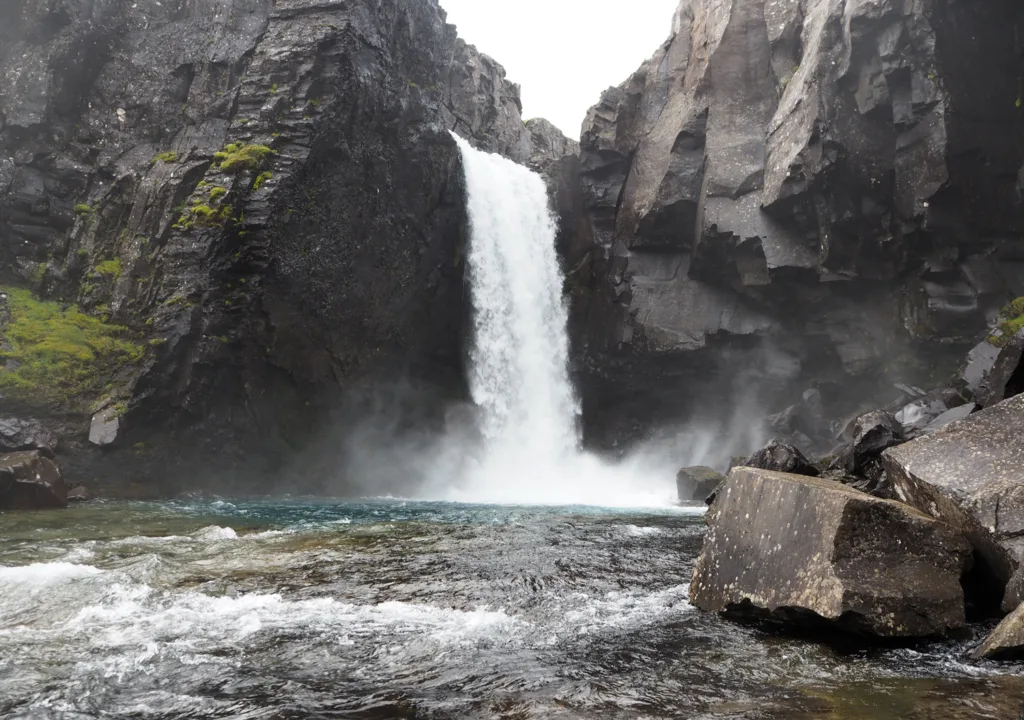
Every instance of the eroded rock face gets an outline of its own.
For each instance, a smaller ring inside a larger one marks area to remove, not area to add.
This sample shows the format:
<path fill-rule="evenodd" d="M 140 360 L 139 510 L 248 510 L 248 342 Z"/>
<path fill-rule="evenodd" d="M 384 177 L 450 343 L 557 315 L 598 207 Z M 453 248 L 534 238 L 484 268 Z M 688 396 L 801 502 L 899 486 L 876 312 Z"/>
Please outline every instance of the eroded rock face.
<path fill-rule="evenodd" d="M 835 628 L 882 637 L 900 638 L 943 634 L 965 625 L 963 592 L 959 580 L 970 559 L 971 545 L 955 530 L 901 504 L 872 497 L 827 480 L 741 467 L 733 469 L 708 512 L 709 531 L 695 569 L 689 600 L 702 610 L 766 616 L 797 624 L 831 623 Z"/>
<path fill-rule="evenodd" d="M 67 490 L 59 470 L 54 462 L 39 451 L 23 451 L 0 455 L 0 510 L 31 510 L 67 507 Z"/>
<path fill-rule="evenodd" d="M 986 579 L 1001 596 L 1018 566 L 1024 561 L 1024 442 L 1024 396 L 1019 395 L 960 421 L 954 422 L 930 435 L 887 450 L 883 455 L 886 469 L 900 499 L 925 513 L 955 527 L 967 537 L 975 548 Z M 1017 604 L 1006 594 L 1004 611 L 1012 610 Z"/>
<path fill-rule="evenodd" d="M 83 463 L 90 476 L 112 477 L 105 464 L 141 479 L 158 467 L 162 477 L 248 484 L 274 476 L 297 457 L 334 456 L 333 469 L 288 473 L 294 480 L 337 478 L 338 439 L 322 432 L 364 421 L 381 394 L 370 386 L 406 390 L 407 399 L 394 403 L 398 425 L 437 420 L 425 409 L 465 396 L 463 367 L 465 200 L 453 130 L 480 147 L 526 162 L 557 164 L 554 154 L 572 149 L 547 132 L 540 148 L 520 115 L 519 93 L 499 65 L 460 40 L 435 0 L 337 3 L 308 0 L 141 0 L 133 2 L 13 0 L 0 7 L 0 284 L 17 283 L 127 326 L 147 352 L 117 375 L 111 394 L 120 400 L 118 432 L 97 432 L 107 451 L 84 456 L 69 442 L 67 463 Z M 67 422 L 84 442 L 89 408 L 59 408 L 74 413 Z"/>
<path fill-rule="evenodd" d="M 50 452 L 57 448 L 58 438 L 56 434 L 41 423 L 33 420 L 18 418 L 1 418 L 0 423 L 0 451 L 13 451 L 35 449 L 44 449 Z"/>
<path fill-rule="evenodd" d="M 583 393 L 591 438 L 601 443 L 629 428 L 666 422 L 657 394 L 676 398 L 675 416 L 755 396 L 770 414 L 792 404 L 804 388 L 819 382 L 830 417 L 882 404 L 883 390 L 897 381 L 933 386 L 924 375 L 960 355 L 956 344 L 973 343 L 999 307 L 1024 284 L 1022 200 L 1015 180 L 1022 163 L 1017 97 L 1024 9 L 1014 1 L 935 0 L 858 2 L 826 0 L 682 0 L 671 38 L 626 83 L 608 90 L 586 118 L 581 141 L 581 178 L 594 243 Z"/>

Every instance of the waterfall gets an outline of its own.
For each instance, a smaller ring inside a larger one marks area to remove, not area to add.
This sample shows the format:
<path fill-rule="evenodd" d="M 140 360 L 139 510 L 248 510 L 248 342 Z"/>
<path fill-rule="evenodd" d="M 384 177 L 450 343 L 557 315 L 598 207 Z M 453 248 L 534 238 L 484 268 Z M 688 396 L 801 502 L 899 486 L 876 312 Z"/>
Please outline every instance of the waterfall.
<path fill-rule="evenodd" d="M 567 313 L 561 298 L 563 280 L 555 251 L 555 224 L 549 212 L 546 187 L 539 175 L 501 156 L 477 151 L 460 139 L 468 196 L 471 237 L 468 266 L 474 317 L 469 381 L 474 402 L 481 408 L 481 428 L 487 444 L 496 448 L 508 447 L 550 464 L 575 451 L 578 441 L 576 426 L 577 406 L 568 373 Z"/>
<path fill-rule="evenodd" d="M 556 225 L 549 209 L 546 185 L 539 175 L 499 155 L 483 153 L 456 136 L 462 157 L 468 196 L 467 205 L 471 235 L 467 271 L 473 308 L 473 341 L 470 355 L 469 386 L 477 408 L 482 445 L 471 457 L 460 479 L 446 478 L 445 498 L 477 502 L 630 505 L 664 504 L 672 489 L 663 485 L 657 498 L 649 491 L 636 495 L 634 467 L 610 466 L 579 450 L 578 405 L 568 371 L 567 311 L 562 300 L 563 278 L 555 249 Z"/>

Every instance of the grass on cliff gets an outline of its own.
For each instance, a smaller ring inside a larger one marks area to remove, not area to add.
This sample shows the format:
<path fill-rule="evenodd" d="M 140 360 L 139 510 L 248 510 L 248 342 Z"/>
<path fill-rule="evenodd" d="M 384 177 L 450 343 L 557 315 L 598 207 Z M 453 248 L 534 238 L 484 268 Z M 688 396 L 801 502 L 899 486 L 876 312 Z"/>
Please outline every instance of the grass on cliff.
<path fill-rule="evenodd" d="M 1014 336 L 1024 328 L 1024 296 L 1014 300 L 1000 311 L 1000 317 L 1002 321 L 998 327 L 1001 332 L 1001 336 L 989 336 L 989 343 L 997 347 L 1002 347 Z"/>
<path fill-rule="evenodd" d="M 125 327 L 110 324 L 82 312 L 75 306 L 63 308 L 57 303 L 38 300 L 28 290 L 4 287 L 0 291 L 7 295 L 11 317 L 8 325 L 0 331 L 0 335 L 6 342 L 0 350 L 0 358 L 6 367 L 0 368 L 0 395 L 35 405 L 54 404 L 65 406 L 82 404 L 95 399 L 101 393 L 109 375 L 120 367 L 140 360 L 145 352 L 143 346 L 132 342 Z"/>
<path fill-rule="evenodd" d="M 255 144 L 228 144 L 222 150 L 215 153 L 213 157 L 219 170 L 225 173 L 234 174 L 249 170 L 255 170 L 261 167 L 268 156 L 274 152 L 267 146 Z"/>

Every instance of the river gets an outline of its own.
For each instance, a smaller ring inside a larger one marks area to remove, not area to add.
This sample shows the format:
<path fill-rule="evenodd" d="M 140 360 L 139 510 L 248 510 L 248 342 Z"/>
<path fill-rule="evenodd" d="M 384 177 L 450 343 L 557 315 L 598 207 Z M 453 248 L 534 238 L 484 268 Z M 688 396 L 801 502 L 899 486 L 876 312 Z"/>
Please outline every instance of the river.
<path fill-rule="evenodd" d="M 992 718 L 1018 720 L 1024 703 L 1022 666 L 967 662 L 967 640 L 881 650 L 838 648 L 697 612 L 687 601 L 687 587 L 704 528 L 697 511 L 495 506 L 379 500 L 362 502 L 181 500 L 161 503 L 99 502 L 58 512 L 0 514 L 0 717 L 9 718 L 358 718 L 375 719 L 678 718 L 892 720 L 908 718 Z"/>

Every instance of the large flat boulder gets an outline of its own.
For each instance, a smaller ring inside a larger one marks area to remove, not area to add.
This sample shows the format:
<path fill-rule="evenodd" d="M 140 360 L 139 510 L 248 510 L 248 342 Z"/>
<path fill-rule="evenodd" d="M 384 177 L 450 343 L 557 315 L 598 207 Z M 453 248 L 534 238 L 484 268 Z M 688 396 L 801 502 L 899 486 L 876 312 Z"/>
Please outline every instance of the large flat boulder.
<path fill-rule="evenodd" d="M 9 510 L 27 510 L 67 507 L 67 488 L 55 463 L 38 450 L 11 453 L 0 455 L 0 511 Z"/>
<path fill-rule="evenodd" d="M 1024 658 L 1024 605 L 1020 605 L 1015 611 L 1006 617 L 978 648 L 973 651 L 972 656 L 977 658 L 1012 660 Z"/>
<path fill-rule="evenodd" d="M 965 625 L 965 604 L 960 579 L 972 556 L 970 544 L 954 529 L 900 503 L 871 496 L 828 480 L 739 466 L 731 471 L 708 512 L 709 529 L 690 587 L 690 601 L 699 609 L 780 619 L 787 622 L 816 625 L 826 621 L 838 629 L 887 638 L 902 638 L 941 635 Z"/>
<path fill-rule="evenodd" d="M 885 466 L 899 498 L 914 507 L 957 528 L 968 538 L 976 550 L 982 575 L 1001 594 L 1024 557 L 1024 395 L 1018 395 L 959 421 L 954 422 L 930 435 L 887 450 L 883 455 Z M 1006 597 L 1003 606 L 1004 611 L 1011 611 L 1017 605 Z"/>

